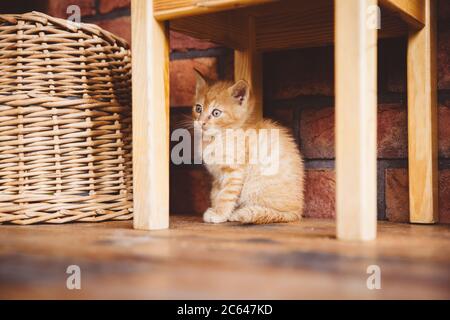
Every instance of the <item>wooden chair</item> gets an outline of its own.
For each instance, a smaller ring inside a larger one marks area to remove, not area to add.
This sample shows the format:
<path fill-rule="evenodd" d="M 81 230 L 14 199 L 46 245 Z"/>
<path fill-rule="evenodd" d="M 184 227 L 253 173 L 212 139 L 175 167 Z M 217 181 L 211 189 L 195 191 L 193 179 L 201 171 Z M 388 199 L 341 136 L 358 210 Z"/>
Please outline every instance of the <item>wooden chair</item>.
<path fill-rule="evenodd" d="M 337 238 L 351 240 L 370 240 L 376 237 L 377 200 L 376 195 L 377 38 L 408 35 L 407 59 L 410 220 L 415 223 L 432 223 L 437 221 L 437 161 L 436 34 L 436 2 L 432 0 L 379 0 L 382 20 L 380 31 L 372 25 L 379 7 L 376 0 L 349 0 L 343 1 L 321 0 L 310 1 L 292 0 L 186 0 L 179 1 L 157 0 L 132 0 L 133 103 L 134 227 L 138 229 L 163 229 L 169 226 L 169 47 L 168 27 L 201 39 L 207 39 L 235 49 L 235 77 L 249 81 L 258 100 L 262 103 L 262 72 L 261 51 L 335 44 L 336 148 Z"/>

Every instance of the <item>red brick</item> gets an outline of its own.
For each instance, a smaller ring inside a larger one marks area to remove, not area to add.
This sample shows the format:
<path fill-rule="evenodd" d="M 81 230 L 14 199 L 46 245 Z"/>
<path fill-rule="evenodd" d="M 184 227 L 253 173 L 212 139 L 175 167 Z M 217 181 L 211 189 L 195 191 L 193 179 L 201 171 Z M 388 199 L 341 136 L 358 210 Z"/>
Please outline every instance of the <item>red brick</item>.
<path fill-rule="evenodd" d="M 438 89 L 450 89 L 450 54 L 449 56 L 450 48 L 450 30 L 446 30 L 438 33 Z"/>
<path fill-rule="evenodd" d="M 131 23 L 130 16 L 122 16 L 124 17 L 120 17 L 108 20 L 103 20 L 96 22 L 97 25 L 108 31 L 109 31 L 115 35 L 120 37 L 124 39 L 130 44 L 131 44 Z"/>
<path fill-rule="evenodd" d="M 409 222 L 409 209 L 408 172 L 406 168 L 391 168 L 385 170 L 385 191 L 386 215 L 389 221 L 396 222 Z M 439 223 L 450 223 L 450 169 L 439 170 Z"/>
<path fill-rule="evenodd" d="M 398 104 L 387 104 L 378 106 L 377 133 L 377 153 L 379 158 L 406 158 L 408 149 L 407 130 L 407 118 L 406 107 Z"/>
<path fill-rule="evenodd" d="M 103 13 L 108 13 L 116 9 L 121 9 L 130 7 L 131 0 L 100 0 L 99 5 L 99 9 L 100 13 L 105 14 Z"/>
<path fill-rule="evenodd" d="M 450 169 L 440 170 L 439 183 L 439 205 L 440 217 L 439 221 L 442 223 L 450 223 Z"/>
<path fill-rule="evenodd" d="M 269 99 L 287 99 L 305 95 L 333 95 L 334 91 L 333 86 L 333 79 L 334 57 L 332 47 L 324 47 L 320 48 L 315 48 L 274 52 L 265 54 L 264 59 L 264 87 L 265 93 Z"/>
<path fill-rule="evenodd" d="M 205 168 L 181 168 L 171 167 L 170 176 L 170 212 L 173 214 L 202 214 L 210 205 L 210 197 L 211 179 Z"/>
<path fill-rule="evenodd" d="M 170 31 L 170 47 L 172 51 L 180 51 L 184 52 L 190 50 L 204 50 L 216 47 L 218 47 L 218 45 L 211 42 L 200 40 L 183 34 L 175 31 Z"/>
<path fill-rule="evenodd" d="M 47 3 L 48 3 L 47 8 L 47 13 L 52 16 L 62 18 L 66 18 L 72 14 L 67 14 L 67 8 L 71 5 L 77 5 L 80 7 L 81 15 L 81 22 L 83 22 L 83 16 L 91 16 L 96 13 L 95 4 L 95 0 L 48 0 Z"/>
<path fill-rule="evenodd" d="M 439 107 L 438 122 L 439 120 L 438 126 L 439 156 L 445 158 L 450 158 L 450 103 L 448 106 L 440 105 Z"/>
<path fill-rule="evenodd" d="M 319 159 L 323 158 L 332 159 L 335 157 L 334 146 L 335 142 L 334 131 L 334 108 L 330 107 L 324 108 L 307 108 L 303 110 L 300 119 L 300 137 L 303 155 L 309 159 Z M 405 107 L 398 104 L 386 104 L 378 106 L 377 133 L 377 153 L 379 158 L 407 158 L 407 119 Z"/>
<path fill-rule="evenodd" d="M 392 222 L 409 222 L 409 202 L 408 179 L 408 174 L 407 169 L 401 168 L 390 168 L 385 170 L 385 193 L 386 215 L 387 219 Z"/>
<path fill-rule="evenodd" d="M 334 108 L 330 107 L 324 108 L 309 108 L 302 110 L 300 118 L 300 132 L 301 150 L 304 157 L 309 159 L 324 158 L 334 158 L 335 155 L 334 150 Z"/>
<path fill-rule="evenodd" d="M 199 58 L 187 60 L 175 60 L 170 62 L 170 106 L 192 106 L 195 93 L 195 78 L 194 67 L 196 68 L 206 76 L 213 79 L 217 79 L 217 58 L 213 57 L 209 57 L 205 58 Z"/>
<path fill-rule="evenodd" d="M 306 170 L 305 187 L 305 203 L 304 216 L 314 218 L 335 218 L 335 174 L 333 169 L 310 169 Z"/>

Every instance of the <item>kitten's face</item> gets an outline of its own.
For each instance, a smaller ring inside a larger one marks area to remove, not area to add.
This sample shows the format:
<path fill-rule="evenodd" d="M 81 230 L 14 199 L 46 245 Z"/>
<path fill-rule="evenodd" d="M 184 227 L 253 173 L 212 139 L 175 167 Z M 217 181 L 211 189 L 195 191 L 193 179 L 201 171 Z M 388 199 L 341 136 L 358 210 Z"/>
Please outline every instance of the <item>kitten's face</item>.
<path fill-rule="evenodd" d="M 196 92 L 195 103 L 192 110 L 193 120 L 205 130 L 215 129 L 236 128 L 240 128 L 250 115 L 251 111 L 248 103 L 249 97 L 249 86 L 245 81 L 241 80 L 235 83 L 221 81 L 213 82 L 207 81 L 200 73 L 196 71 L 197 77 Z"/>

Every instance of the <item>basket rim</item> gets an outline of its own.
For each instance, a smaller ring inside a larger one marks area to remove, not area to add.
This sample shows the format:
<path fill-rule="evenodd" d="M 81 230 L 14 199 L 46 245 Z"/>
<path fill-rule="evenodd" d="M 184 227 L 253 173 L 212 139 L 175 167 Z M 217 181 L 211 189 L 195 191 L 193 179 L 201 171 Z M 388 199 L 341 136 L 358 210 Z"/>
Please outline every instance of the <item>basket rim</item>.
<path fill-rule="evenodd" d="M 48 24 L 49 22 L 57 26 L 61 27 L 70 32 L 75 32 L 82 31 L 89 35 L 103 36 L 103 39 L 113 45 L 118 44 L 126 49 L 130 49 L 128 42 L 124 39 L 106 30 L 95 24 L 82 22 L 78 23 L 73 22 L 65 19 L 53 17 L 44 13 L 36 11 L 32 11 L 27 13 L 15 14 L 0 14 L 0 23 L 6 22 L 12 24 L 17 24 L 20 20 L 24 21 L 35 22 L 39 22 L 43 24 Z"/>

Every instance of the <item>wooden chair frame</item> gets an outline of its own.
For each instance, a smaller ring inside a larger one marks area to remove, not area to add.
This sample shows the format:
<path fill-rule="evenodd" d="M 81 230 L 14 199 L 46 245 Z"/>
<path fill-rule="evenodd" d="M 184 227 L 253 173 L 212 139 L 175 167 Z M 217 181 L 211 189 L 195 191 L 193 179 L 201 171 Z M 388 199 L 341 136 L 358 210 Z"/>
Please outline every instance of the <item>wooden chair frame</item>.
<path fill-rule="evenodd" d="M 262 51 L 304 47 L 335 43 L 336 133 L 336 182 L 337 238 L 349 240 L 368 240 L 376 238 L 377 200 L 376 183 L 377 61 L 377 30 L 367 26 L 368 8 L 377 4 L 377 0 L 355 0 L 341 1 L 321 0 L 312 1 L 272 0 L 188 0 L 175 2 L 163 0 L 132 0 L 133 103 L 134 228 L 148 230 L 169 228 L 169 50 L 168 21 L 171 28 L 192 36 L 217 42 L 235 49 L 235 77 L 249 81 L 258 100 L 262 102 Z M 378 0 L 382 9 L 399 16 L 407 25 L 406 29 L 388 18 L 378 33 L 378 37 L 390 37 L 408 33 L 407 65 L 410 220 L 416 223 L 433 223 L 437 221 L 437 161 L 436 34 L 436 2 L 432 0 Z"/>

